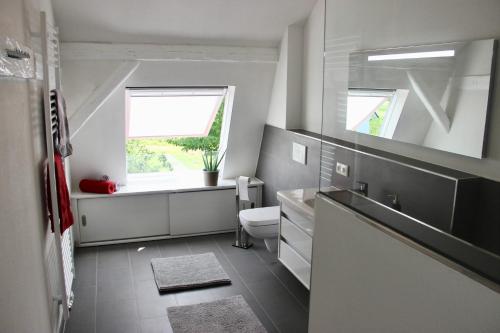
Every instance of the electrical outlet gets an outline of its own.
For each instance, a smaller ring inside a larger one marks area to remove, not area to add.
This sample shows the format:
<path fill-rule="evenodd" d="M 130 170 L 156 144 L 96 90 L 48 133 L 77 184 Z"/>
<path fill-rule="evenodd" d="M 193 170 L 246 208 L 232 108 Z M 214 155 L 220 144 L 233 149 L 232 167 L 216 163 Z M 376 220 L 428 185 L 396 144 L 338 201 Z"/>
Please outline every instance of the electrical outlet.
<path fill-rule="evenodd" d="M 349 166 L 345 164 L 338 162 L 336 164 L 336 173 L 346 177 L 348 177 L 349 173 Z"/>

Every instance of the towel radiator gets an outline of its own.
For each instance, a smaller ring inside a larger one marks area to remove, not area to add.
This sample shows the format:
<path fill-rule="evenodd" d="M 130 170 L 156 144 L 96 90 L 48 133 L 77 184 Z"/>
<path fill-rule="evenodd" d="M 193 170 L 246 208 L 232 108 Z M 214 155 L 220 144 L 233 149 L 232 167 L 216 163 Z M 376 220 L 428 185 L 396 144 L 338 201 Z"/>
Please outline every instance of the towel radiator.
<path fill-rule="evenodd" d="M 60 89 L 60 62 L 58 29 L 50 25 L 47 21 L 45 12 L 41 12 L 41 47 L 43 62 L 43 92 L 46 144 L 48 159 L 48 170 L 50 182 L 50 192 L 54 224 L 54 234 L 49 233 L 47 241 L 51 247 L 47 253 L 47 266 L 50 290 L 55 306 L 56 325 L 55 330 L 59 331 L 69 317 L 69 311 L 72 301 L 72 284 L 74 273 L 72 229 L 68 229 L 61 237 L 55 172 L 54 151 L 54 141 L 57 136 L 58 126 L 58 118 L 55 98 L 55 94 L 50 92 L 54 89 Z"/>

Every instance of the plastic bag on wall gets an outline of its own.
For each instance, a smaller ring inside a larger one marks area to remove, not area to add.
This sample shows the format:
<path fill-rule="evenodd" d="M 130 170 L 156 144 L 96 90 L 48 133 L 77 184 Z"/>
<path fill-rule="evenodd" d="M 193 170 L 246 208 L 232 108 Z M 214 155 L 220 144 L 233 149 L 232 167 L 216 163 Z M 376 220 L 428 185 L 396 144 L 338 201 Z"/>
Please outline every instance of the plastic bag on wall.
<path fill-rule="evenodd" d="M 31 49 L 8 37 L 0 36 L 0 77 L 33 78 L 35 73 L 33 57 L 33 53 Z"/>

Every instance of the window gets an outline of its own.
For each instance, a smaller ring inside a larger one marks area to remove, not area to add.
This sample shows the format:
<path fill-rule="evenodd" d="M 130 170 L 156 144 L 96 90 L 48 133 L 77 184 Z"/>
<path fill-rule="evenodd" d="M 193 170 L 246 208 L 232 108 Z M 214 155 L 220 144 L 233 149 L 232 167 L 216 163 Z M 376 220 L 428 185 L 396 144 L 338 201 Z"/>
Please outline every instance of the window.
<path fill-rule="evenodd" d="M 127 170 L 128 174 L 152 174 L 185 172 L 202 170 L 203 166 L 201 155 L 201 150 L 217 150 L 221 139 L 221 131 L 224 119 L 226 88 L 127 88 L 126 93 L 126 107 L 127 117 L 126 130 Z"/>
<path fill-rule="evenodd" d="M 404 89 L 385 90 L 367 89 L 349 89 L 348 94 L 346 129 L 366 134 L 388 138 L 392 138 L 398 122 L 409 91 Z"/>

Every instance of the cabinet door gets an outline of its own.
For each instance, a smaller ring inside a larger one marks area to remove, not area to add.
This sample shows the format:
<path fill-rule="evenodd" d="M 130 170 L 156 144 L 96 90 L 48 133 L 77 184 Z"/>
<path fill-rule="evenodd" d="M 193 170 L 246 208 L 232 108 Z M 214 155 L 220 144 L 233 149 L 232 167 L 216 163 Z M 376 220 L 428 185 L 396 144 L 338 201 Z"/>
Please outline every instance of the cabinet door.
<path fill-rule="evenodd" d="M 234 230 L 236 221 L 235 189 L 228 189 L 226 190 L 200 191 L 196 192 L 174 193 L 169 195 L 170 219 L 170 231 L 172 235 L 194 234 L 201 233 Z M 249 188 L 249 196 L 255 201 L 256 193 L 256 188 Z"/>
<path fill-rule="evenodd" d="M 78 209 L 80 228 L 80 242 L 89 242 L 124 239 L 164 235 L 169 234 L 169 226 L 168 203 L 167 195 L 163 194 L 156 195 L 139 195 L 118 197 L 87 199 L 82 199 L 78 201 Z"/>

